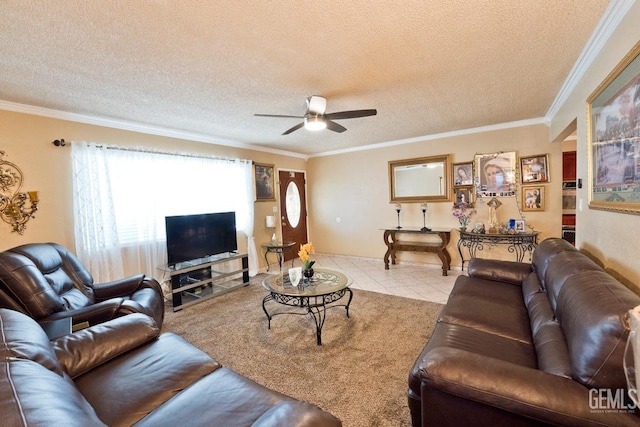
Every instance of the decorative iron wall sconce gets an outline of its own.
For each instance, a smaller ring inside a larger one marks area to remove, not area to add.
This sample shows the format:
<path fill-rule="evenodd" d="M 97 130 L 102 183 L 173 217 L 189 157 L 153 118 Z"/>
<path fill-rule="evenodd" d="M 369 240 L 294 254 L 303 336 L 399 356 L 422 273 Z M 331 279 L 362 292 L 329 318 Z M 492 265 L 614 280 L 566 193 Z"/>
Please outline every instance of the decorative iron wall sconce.
<path fill-rule="evenodd" d="M 39 200 L 37 191 L 20 192 L 23 181 L 23 173 L 16 165 L 3 159 L 5 152 L 0 150 L 0 218 L 12 226 L 14 232 L 18 232 L 21 236 L 26 228 L 26 224 L 35 214 Z M 28 198 L 30 202 L 30 207 L 26 208 L 26 202 Z"/>

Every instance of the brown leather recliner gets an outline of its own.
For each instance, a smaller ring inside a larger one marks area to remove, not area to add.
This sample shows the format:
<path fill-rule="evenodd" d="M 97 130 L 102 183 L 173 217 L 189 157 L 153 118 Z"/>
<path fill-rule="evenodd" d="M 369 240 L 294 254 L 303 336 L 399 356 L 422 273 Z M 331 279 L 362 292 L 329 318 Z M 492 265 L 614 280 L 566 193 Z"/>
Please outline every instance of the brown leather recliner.
<path fill-rule="evenodd" d="M 67 317 L 71 317 L 74 325 L 87 322 L 91 325 L 98 324 L 114 318 L 133 313 L 143 313 L 152 317 L 160 328 L 164 318 L 164 302 L 161 287 L 155 279 L 142 274 L 102 284 L 95 284 L 91 275 L 74 254 L 59 244 L 51 243 L 38 243 L 19 246 L 0 253 L 0 307 L 12 309 L 26 314 L 39 322 L 45 322 Z"/>

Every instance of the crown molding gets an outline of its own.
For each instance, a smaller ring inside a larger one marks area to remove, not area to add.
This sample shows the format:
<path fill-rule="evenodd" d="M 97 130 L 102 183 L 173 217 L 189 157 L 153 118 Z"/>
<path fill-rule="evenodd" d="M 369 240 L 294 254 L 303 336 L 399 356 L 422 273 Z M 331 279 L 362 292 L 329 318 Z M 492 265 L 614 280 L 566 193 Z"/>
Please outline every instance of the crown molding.
<path fill-rule="evenodd" d="M 166 137 L 226 146 L 251 150 L 292 157 L 307 159 L 309 157 L 299 153 L 274 149 L 228 140 L 211 137 L 195 133 L 176 130 L 162 127 L 147 125 L 119 120 L 103 118 L 87 115 L 67 112 L 46 108 L 0 100 L 0 110 L 4 110 L 62 120 L 112 128 L 129 131 Z"/>
<path fill-rule="evenodd" d="M 545 116 L 550 123 L 594 61 L 596 57 L 624 17 L 635 2 L 635 0 L 612 0 L 601 18 L 582 51 Z"/>
<path fill-rule="evenodd" d="M 542 124 L 549 126 L 549 122 L 543 117 L 504 123 L 453 131 L 398 140 L 339 150 L 330 151 L 309 155 L 309 158 L 320 157 L 355 152 L 388 147 L 445 138 L 491 131 Z"/>

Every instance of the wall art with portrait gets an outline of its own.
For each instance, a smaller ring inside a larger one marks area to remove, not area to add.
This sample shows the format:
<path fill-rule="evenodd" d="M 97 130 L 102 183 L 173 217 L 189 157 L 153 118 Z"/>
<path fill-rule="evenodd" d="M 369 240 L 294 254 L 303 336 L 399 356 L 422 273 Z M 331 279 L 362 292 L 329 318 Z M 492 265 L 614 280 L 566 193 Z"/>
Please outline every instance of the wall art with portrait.
<path fill-rule="evenodd" d="M 270 164 L 264 164 L 254 163 L 254 170 L 255 192 L 257 201 L 275 201 L 275 188 L 274 169 L 274 165 Z"/>
<path fill-rule="evenodd" d="M 511 197 L 515 196 L 516 188 L 516 152 L 500 152 L 491 154 L 481 154 L 475 156 L 475 179 L 476 193 L 477 197 Z"/>
<path fill-rule="evenodd" d="M 455 207 L 460 207 L 465 204 L 468 207 L 474 207 L 475 203 L 475 199 L 474 188 L 473 186 L 458 186 L 454 188 L 455 197 L 454 204 Z"/>
<path fill-rule="evenodd" d="M 520 157 L 521 177 L 521 181 L 523 184 L 534 183 L 539 183 L 550 182 L 549 175 L 549 161 L 548 154 Z"/>
<path fill-rule="evenodd" d="M 590 174 L 589 208 L 626 213 L 640 214 L 640 42 L 633 48 L 587 100 L 588 106 L 589 133 L 588 138 L 590 146 L 589 170 Z"/>
<path fill-rule="evenodd" d="M 455 163 L 452 165 L 453 169 L 453 186 L 466 186 L 473 185 L 474 174 L 473 167 L 473 162 L 469 162 L 461 163 Z"/>
<path fill-rule="evenodd" d="M 522 188 L 522 211 L 545 211 L 544 186 L 527 186 Z"/>

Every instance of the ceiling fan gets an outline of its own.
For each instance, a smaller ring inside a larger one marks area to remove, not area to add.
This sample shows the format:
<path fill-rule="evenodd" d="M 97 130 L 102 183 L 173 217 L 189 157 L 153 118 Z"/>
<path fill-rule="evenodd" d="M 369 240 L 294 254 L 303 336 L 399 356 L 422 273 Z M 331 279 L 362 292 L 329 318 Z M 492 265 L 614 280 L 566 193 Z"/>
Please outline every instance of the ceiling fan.
<path fill-rule="evenodd" d="M 285 131 L 282 135 L 287 135 L 303 127 L 310 130 L 320 130 L 326 128 L 335 132 L 342 133 L 348 129 L 332 120 L 338 120 L 373 116 L 377 114 L 377 109 L 354 110 L 329 113 L 325 114 L 326 108 L 326 99 L 319 96 L 311 96 L 306 99 L 307 110 L 304 116 L 281 115 L 263 114 L 255 114 L 255 116 L 266 117 L 295 118 L 303 119 L 303 121 L 295 126 Z"/>

